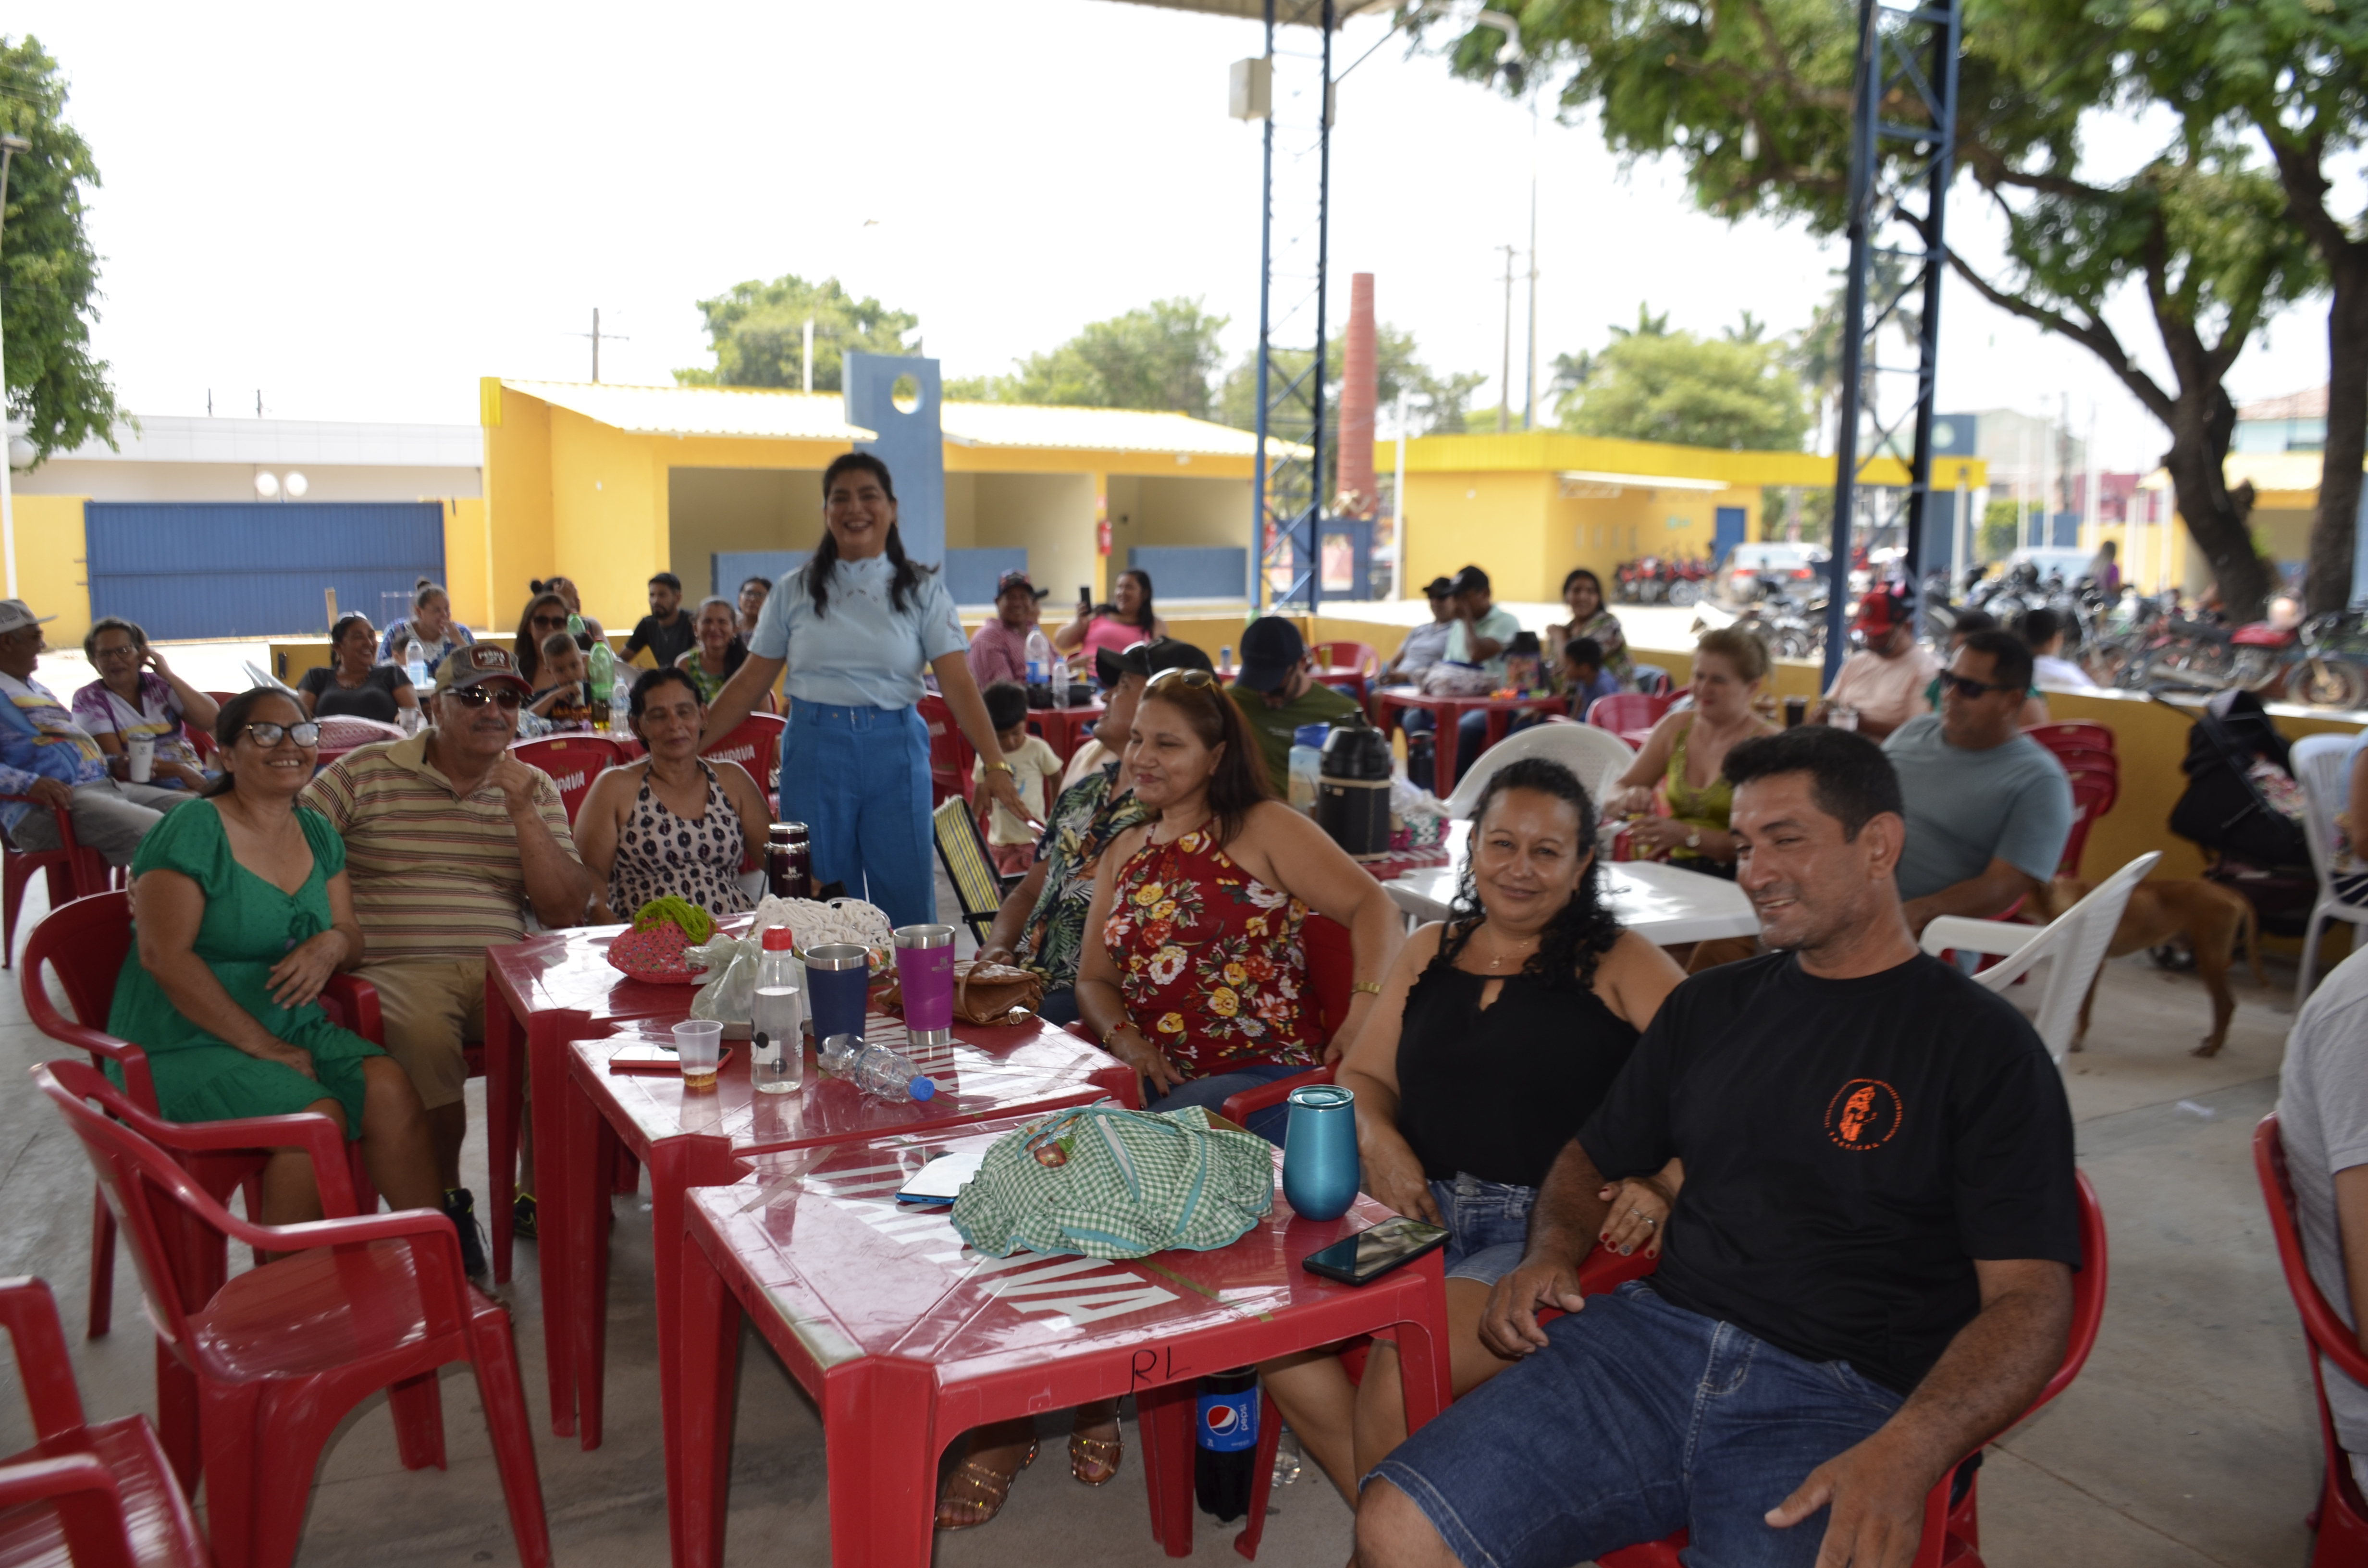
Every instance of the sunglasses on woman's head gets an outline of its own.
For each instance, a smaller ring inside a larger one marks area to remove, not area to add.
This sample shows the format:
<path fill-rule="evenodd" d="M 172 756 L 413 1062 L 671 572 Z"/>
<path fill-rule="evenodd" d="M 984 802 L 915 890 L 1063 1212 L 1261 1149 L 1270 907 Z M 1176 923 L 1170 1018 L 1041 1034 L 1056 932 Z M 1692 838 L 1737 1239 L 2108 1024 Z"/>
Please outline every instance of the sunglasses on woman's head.
<path fill-rule="evenodd" d="M 260 749 L 272 749 L 279 745 L 284 738 L 292 740 L 299 747 L 311 748 L 317 745 L 319 738 L 319 724 L 306 720 L 289 726 L 268 722 L 251 722 L 245 727 L 245 732 Z"/>
<path fill-rule="evenodd" d="M 457 687 L 441 694 L 457 700 L 465 708 L 481 708 L 490 699 L 507 711 L 514 711 L 523 704 L 524 697 L 514 688 L 507 687 L 491 690 L 484 687 Z"/>
<path fill-rule="evenodd" d="M 1209 671 L 1190 667 L 1169 669 L 1156 674 L 1147 684 L 1146 692 L 1158 691 L 1164 687 L 1179 686 L 1195 689 L 1207 688 L 1217 685 L 1217 677 Z"/>

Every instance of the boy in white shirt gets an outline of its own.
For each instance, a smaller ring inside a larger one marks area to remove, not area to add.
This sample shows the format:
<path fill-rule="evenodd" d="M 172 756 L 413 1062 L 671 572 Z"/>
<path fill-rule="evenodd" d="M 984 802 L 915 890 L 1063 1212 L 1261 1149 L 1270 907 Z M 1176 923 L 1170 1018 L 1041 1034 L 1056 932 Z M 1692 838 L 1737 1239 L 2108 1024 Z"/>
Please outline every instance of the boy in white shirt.
<path fill-rule="evenodd" d="M 1060 778 L 1063 761 L 1047 742 L 1026 728 L 1029 709 L 1026 689 L 1008 681 L 988 685 L 982 693 L 1005 760 L 1011 767 L 1020 797 L 1039 819 L 1045 817 L 1048 806 L 1047 781 Z M 998 802 L 991 813 L 988 835 L 989 854 L 998 872 L 1006 875 L 1025 874 L 1033 863 L 1038 828 Z M 986 759 L 979 758 L 973 768 L 973 789 L 984 785 Z"/>

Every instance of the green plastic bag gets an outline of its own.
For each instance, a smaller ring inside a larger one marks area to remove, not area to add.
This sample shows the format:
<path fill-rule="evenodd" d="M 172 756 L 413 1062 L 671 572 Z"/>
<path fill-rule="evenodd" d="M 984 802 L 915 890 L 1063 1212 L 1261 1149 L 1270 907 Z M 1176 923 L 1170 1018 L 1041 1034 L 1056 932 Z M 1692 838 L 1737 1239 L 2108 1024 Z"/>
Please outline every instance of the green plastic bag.
<path fill-rule="evenodd" d="M 1229 1245 L 1272 1210 L 1274 1180 L 1271 1146 L 1253 1134 L 1216 1127 L 1201 1107 L 1156 1115 L 1099 1106 L 1061 1112 L 1031 1128 L 1019 1130 L 995 1143 L 953 1205 L 951 1222 L 974 1251 L 999 1258 L 1021 1251 L 1131 1259 L 1170 1248 L 1206 1251 Z"/>

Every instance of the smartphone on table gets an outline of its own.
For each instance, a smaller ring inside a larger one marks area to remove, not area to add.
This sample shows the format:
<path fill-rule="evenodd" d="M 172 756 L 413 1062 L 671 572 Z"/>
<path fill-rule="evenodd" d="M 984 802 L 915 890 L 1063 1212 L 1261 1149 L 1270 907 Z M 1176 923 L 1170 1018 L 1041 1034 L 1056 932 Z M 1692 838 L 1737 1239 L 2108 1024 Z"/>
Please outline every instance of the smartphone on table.
<path fill-rule="evenodd" d="M 1444 1227 L 1398 1215 L 1304 1256 L 1302 1267 L 1309 1272 L 1360 1287 L 1443 1245 L 1451 1233 Z"/>

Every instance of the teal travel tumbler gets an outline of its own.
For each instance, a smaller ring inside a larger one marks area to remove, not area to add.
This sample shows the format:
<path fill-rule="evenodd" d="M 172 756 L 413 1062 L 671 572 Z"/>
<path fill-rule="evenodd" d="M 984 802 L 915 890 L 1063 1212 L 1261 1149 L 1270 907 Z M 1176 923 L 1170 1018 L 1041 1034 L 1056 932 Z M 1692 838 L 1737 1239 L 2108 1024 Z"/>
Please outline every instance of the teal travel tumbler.
<path fill-rule="evenodd" d="M 1326 1221 L 1344 1214 L 1357 1197 L 1360 1170 L 1356 1134 L 1353 1090 L 1324 1085 L 1298 1088 L 1289 1095 L 1282 1178 L 1284 1196 L 1298 1216 Z"/>

